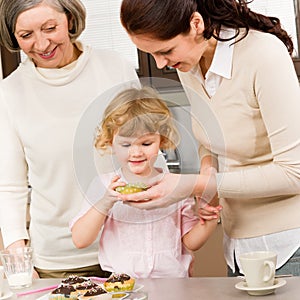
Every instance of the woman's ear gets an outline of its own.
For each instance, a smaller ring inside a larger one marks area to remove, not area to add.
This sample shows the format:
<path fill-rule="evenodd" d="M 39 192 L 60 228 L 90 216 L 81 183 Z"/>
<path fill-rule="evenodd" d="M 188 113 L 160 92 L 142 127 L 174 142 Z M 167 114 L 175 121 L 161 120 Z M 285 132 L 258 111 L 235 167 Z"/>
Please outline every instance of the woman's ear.
<path fill-rule="evenodd" d="M 74 17 L 73 16 L 69 16 L 68 19 L 68 28 L 69 32 L 73 33 L 74 29 Z"/>
<path fill-rule="evenodd" d="M 194 29 L 198 35 L 202 35 L 203 32 L 205 28 L 204 25 L 204 21 L 200 13 L 198 12 L 194 12 L 191 17 L 191 19 L 190 23 L 191 29 Z"/>

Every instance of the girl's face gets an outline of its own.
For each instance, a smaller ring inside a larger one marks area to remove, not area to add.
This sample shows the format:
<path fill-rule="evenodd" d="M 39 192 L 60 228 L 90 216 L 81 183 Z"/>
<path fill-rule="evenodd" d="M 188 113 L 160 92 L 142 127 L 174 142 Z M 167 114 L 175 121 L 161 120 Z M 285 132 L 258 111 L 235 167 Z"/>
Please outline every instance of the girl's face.
<path fill-rule="evenodd" d="M 70 40 L 68 32 L 68 22 L 66 14 L 57 11 L 45 3 L 42 3 L 37 6 L 21 13 L 18 17 L 16 23 L 15 33 L 14 33 L 20 47 L 34 62 L 37 67 L 48 68 L 60 68 L 70 63 L 75 60 L 74 55 L 74 47 Z"/>
<path fill-rule="evenodd" d="M 187 72 L 199 62 L 207 47 L 207 42 L 202 35 L 204 28 L 202 17 L 199 13 L 195 13 L 191 21 L 191 27 L 188 34 L 180 34 L 169 40 L 161 40 L 157 39 L 150 34 L 144 34 L 130 35 L 130 37 L 133 42 L 141 51 L 151 54 L 154 58 L 159 69 L 161 69 L 167 66 L 177 69 L 183 72 Z"/>
<path fill-rule="evenodd" d="M 142 176 L 146 176 L 150 175 L 157 157 L 160 148 L 160 144 L 161 140 L 160 135 L 155 133 L 151 133 L 137 137 L 124 137 L 117 134 L 115 136 L 112 144 L 112 148 L 122 168 L 128 169 L 131 173 Z"/>

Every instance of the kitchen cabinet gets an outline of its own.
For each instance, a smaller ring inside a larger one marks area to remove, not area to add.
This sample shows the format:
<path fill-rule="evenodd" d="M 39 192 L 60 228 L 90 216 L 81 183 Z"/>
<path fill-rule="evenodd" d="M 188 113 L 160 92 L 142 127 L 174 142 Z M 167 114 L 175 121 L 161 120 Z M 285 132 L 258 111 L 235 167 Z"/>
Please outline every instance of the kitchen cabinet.
<path fill-rule="evenodd" d="M 20 62 L 20 53 L 18 52 L 11 53 L 3 47 L 1 45 L 1 56 L 2 74 L 2 78 L 4 78 L 6 77 L 13 71 L 17 68 Z"/>
<path fill-rule="evenodd" d="M 194 273 L 193 276 L 196 277 L 223 277 L 227 276 L 227 266 L 224 258 L 223 251 L 223 232 L 222 225 L 219 223 L 215 231 L 203 247 L 197 251 L 195 253 Z"/>
<path fill-rule="evenodd" d="M 159 90 L 166 89 L 170 90 L 178 89 L 182 89 L 182 87 L 178 77 L 176 69 L 168 67 L 164 67 L 163 69 L 157 69 L 156 63 L 154 59 L 150 54 L 142 52 L 143 51 L 138 50 L 139 64 L 139 68 L 137 72 L 140 78 L 146 77 L 149 78 L 155 78 L 155 84 L 151 83 L 150 84 Z"/>

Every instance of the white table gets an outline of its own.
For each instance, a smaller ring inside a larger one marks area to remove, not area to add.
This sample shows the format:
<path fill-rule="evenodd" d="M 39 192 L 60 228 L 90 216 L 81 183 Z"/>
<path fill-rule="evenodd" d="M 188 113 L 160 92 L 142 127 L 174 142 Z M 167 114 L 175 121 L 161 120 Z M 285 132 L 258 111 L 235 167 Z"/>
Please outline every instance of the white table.
<path fill-rule="evenodd" d="M 277 289 L 274 294 L 263 296 L 251 296 L 246 293 L 248 292 L 237 290 L 234 285 L 242 280 L 239 278 L 215 277 L 204 278 L 202 277 L 193 277 L 195 278 L 179 279 L 180 278 L 173 279 L 169 278 L 157 279 L 138 279 L 136 283 L 144 285 L 143 290 L 147 292 L 149 300 L 181 300 L 185 299 L 190 300 L 219 300 L 217 299 L 226 300 L 242 299 L 255 300 L 300 300 L 300 277 L 293 277 L 285 278 L 287 284 Z M 46 287 L 51 285 L 58 284 L 61 280 L 53 279 L 39 279 L 34 281 L 33 285 L 29 288 L 17 291 L 23 291 L 36 289 L 42 287 Z M 13 296 L 9 299 L 30 300 L 34 300 L 49 292 L 42 292 L 20 297 Z"/>

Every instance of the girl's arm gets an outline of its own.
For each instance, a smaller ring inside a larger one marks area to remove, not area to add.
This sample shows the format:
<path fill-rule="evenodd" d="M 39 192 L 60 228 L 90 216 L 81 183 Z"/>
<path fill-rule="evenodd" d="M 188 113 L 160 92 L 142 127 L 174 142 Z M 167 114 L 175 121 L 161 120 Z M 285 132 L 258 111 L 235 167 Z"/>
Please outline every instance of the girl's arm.
<path fill-rule="evenodd" d="M 76 221 L 72 228 L 72 238 L 74 245 L 78 248 L 83 248 L 87 247 L 93 243 L 97 237 L 105 221 L 107 216 L 96 209 L 93 205 L 83 216 Z"/>
<path fill-rule="evenodd" d="M 115 202 L 119 200 L 119 193 L 115 191 L 116 187 L 126 184 L 124 183 L 118 182 L 119 176 L 115 176 L 107 190 L 106 194 L 94 205 L 82 216 L 77 220 L 76 220 L 71 229 L 72 233 L 72 238 L 74 245 L 78 248 L 83 248 L 87 247 L 93 243 L 97 237 L 106 219 L 107 215 L 109 211 L 113 206 Z"/>
<path fill-rule="evenodd" d="M 183 236 L 182 241 L 186 248 L 187 248 L 192 251 L 195 251 L 201 248 L 206 242 L 216 228 L 220 216 L 219 215 L 219 211 L 212 220 L 207 221 L 203 223 L 200 221 L 187 233 Z"/>

